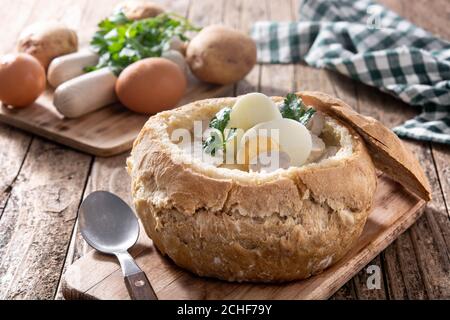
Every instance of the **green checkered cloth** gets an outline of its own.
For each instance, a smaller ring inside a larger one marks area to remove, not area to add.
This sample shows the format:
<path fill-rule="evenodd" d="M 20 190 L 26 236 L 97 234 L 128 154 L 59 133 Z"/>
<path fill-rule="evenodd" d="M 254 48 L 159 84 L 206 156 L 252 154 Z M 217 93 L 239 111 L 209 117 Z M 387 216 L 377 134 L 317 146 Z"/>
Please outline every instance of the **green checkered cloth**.
<path fill-rule="evenodd" d="M 408 104 L 421 107 L 422 113 L 416 117 L 393 129 L 398 136 L 428 141 L 450 144 L 450 43 L 437 38 L 430 33 L 416 26 L 384 7 L 369 0 L 304 0 L 300 10 L 300 22 L 258 22 L 253 26 L 252 35 L 256 42 L 258 51 L 258 61 L 262 63 L 296 63 L 302 61 L 314 67 L 331 69 L 396 96 Z"/>

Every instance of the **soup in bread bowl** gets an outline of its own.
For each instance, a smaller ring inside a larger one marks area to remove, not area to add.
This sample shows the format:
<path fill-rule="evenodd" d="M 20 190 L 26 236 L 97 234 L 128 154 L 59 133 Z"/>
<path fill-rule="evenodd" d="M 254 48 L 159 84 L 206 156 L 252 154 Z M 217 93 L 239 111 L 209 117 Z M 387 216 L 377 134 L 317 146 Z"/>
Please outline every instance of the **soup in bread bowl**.
<path fill-rule="evenodd" d="M 201 276 L 208 276 L 230 281 L 277 282 L 307 278 L 329 267 L 345 255 L 361 234 L 370 211 L 377 184 L 376 170 L 365 139 L 353 126 L 329 110 L 332 106 L 343 102 L 320 93 L 298 93 L 287 97 L 264 97 L 252 94 L 235 98 L 220 98 L 197 101 L 176 109 L 159 113 L 149 119 L 136 140 L 127 163 L 132 182 L 131 190 L 136 210 L 147 233 L 161 253 L 171 258 L 176 264 Z"/>

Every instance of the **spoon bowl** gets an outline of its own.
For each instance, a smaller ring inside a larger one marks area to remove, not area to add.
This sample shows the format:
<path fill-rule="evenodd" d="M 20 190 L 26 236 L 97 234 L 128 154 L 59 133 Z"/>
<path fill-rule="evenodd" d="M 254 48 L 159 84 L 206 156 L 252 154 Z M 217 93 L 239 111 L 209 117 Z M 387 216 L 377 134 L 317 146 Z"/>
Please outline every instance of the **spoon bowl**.
<path fill-rule="evenodd" d="M 135 244 L 139 235 L 139 225 L 138 220 L 130 207 L 119 197 L 109 192 L 103 191 L 97 191 L 88 195 L 80 207 L 79 212 L 79 220 L 81 233 L 85 240 L 93 247 L 99 251 L 109 254 L 125 251 Z"/>

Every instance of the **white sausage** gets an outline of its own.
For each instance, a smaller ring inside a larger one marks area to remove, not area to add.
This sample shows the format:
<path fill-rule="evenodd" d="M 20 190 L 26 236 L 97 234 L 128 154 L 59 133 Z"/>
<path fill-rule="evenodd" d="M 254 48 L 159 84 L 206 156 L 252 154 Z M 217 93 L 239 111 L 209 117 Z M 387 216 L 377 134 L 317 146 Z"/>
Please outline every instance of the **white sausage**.
<path fill-rule="evenodd" d="M 96 65 L 99 58 L 97 54 L 91 51 L 87 50 L 81 51 L 65 55 L 53 59 L 49 66 L 47 77 L 48 77 L 48 81 L 52 87 L 56 88 L 57 87 L 64 82 L 81 75 L 84 74 L 84 68 L 88 66 Z"/>
<path fill-rule="evenodd" d="M 66 117 L 71 118 L 78 117 L 98 109 L 114 102 L 117 100 L 115 92 L 115 85 L 117 78 L 110 70 L 109 68 L 104 68 L 91 72 L 90 72 L 65 82 L 57 88 L 54 94 L 54 104 L 57 110 Z"/>

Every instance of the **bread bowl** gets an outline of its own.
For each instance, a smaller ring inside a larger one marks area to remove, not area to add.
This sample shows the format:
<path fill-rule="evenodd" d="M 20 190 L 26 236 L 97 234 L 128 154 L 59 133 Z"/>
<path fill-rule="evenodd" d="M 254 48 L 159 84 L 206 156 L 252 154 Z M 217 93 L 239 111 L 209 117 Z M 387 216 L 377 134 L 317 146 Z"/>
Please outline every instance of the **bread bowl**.
<path fill-rule="evenodd" d="M 310 105 L 324 112 L 324 127 L 321 136 L 328 146 L 336 146 L 337 152 L 301 166 L 292 166 L 269 172 L 247 172 L 238 167 L 218 166 L 192 156 L 170 138 L 175 129 L 184 128 L 191 130 L 195 120 L 208 121 L 222 108 L 233 106 L 237 98 L 223 98 L 198 101 L 173 110 L 162 112 L 150 118 L 143 128 L 135 142 L 127 165 L 132 181 L 131 189 L 136 210 L 147 233 L 161 253 L 168 256 L 178 265 L 198 275 L 213 277 L 228 281 L 279 282 L 306 278 L 322 271 L 343 257 L 357 240 L 363 229 L 371 207 L 377 183 L 376 168 L 363 138 L 349 122 L 341 122 L 331 110 L 331 106 L 339 105 L 350 108 L 341 101 L 320 93 L 301 91 L 298 95 Z M 271 97 L 274 103 L 279 104 L 284 100 L 280 97 Z"/>

